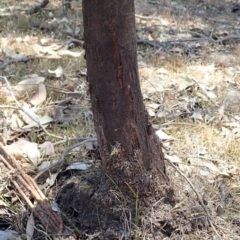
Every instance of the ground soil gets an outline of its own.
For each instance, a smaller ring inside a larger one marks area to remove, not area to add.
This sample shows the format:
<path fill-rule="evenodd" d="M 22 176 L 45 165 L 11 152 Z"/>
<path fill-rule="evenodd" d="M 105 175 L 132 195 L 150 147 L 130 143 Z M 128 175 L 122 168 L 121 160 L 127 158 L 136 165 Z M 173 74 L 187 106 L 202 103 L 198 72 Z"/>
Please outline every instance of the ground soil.
<path fill-rule="evenodd" d="M 156 192 L 152 192 L 141 201 L 136 194 L 127 195 L 119 190 L 116 184 L 104 175 L 97 150 L 82 148 L 68 155 L 64 167 L 59 169 L 57 180 L 51 187 L 47 178 L 38 179 L 37 183 L 43 190 L 49 200 L 55 200 L 60 208 L 66 227 L 66 239 L 189 239 L 240 239 L 240 177 L 239 123 L 240 77 L 239 59 L 240 47 L 240 5 L 234 1 L 218 1 L 214 0 L 204 1 L 159 1 L 136 0 L 136 28 L 138 39 L 138 59 L 141 87 L 145 105 L 149 113 L 151 122 L 163 144 L 169 182 L 163 186 L 156 180 L 153 184 L 158 187 Z M 61 1 L 53 1 L 44 9 L 36 14 L 30 15 L 24 11 L 34 6 L 35 2 L 23 1 L 16 3 L 12 1 L 2 1 L 0 25 L 2 37 L 1 67 L 1 75 L 10 77 L 11 85 L 17 84 L 23 76 L 35 73 L 47 77 L 48 97 L 39 112 L 49 113 L 50 101 L 66 99 L 66 92 L 75 91 L 81 94 L 81 99 L 68 100 L 63 119 L 47 128 L 55 134 L 70 137 L 87 137 L 95 135 L 90 107 L 86 75 L 86 65 L 83 54 L 78 58 L 66 56 L 52 59 L 42 58 L 13 64 L 5 63 L 10 58 L 2 42 L 9 38 L 9 47 L 17 53 L 29 56 L 38 56 L 39 51 L 34 44 L 49 41 L 54 44 L 59 41 L 65 42 L 73 37 L 83 41 L 83 30 L 81 10 L 81 2 L 72 2 L 72 9 L 63 9 Z M 3 174 L 0 178 L 0 229 L 4 231 L 8 229 L 15 230 L 24 238 L 30 211 L 14 192 L 13 187 L 6 184 L 10 173 Z M 21 135 L 39 144 L 44 140 L 56 143 L 56 139 L 35 131 L 25 132 Z M 92 165 L 86 170 L 65 170 L 65 166 L 80 159 Z M 50 239 L 50 235 L 42 230 L 41 224 L 36 220 L 33 239 Z M 49 74 L 48 69 L 55 69 L 60 65 L 64 68 L 64 73 L 61 78 Z M 59 159 L 61 154 L 68 145 L 64 143 L 55 145 L 55 160 Z M 27 173 L 34 177 L 37 173 L 35 169 L 21 163 Z M 71 45 L 71 52 L 78 53 L 83 51 L 80 42 L 78 46 Z M 1 96 L 1 102 L 9 112 L 7 118 L 1 110 L 1 115 L 9 120 L 12 114 Z M 29 91 L 17 97 L 19 101 L 27 102 Z M 20 36 L 25 40 L 21 42 L 15 41 Z M 15 140 L 19 132 L 13 132 Z"/>

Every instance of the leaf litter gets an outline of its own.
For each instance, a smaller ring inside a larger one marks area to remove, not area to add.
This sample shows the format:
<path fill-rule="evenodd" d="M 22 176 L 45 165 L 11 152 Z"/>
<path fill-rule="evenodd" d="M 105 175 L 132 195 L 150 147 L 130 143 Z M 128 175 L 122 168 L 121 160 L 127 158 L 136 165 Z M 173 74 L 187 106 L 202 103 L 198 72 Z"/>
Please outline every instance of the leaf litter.
<path fill-rule="evenodd" d="M 237 6 L 231 1 L 225 2 L 207 1 L 196 5 L 196 1 L 176 2 L 136 0 L 136 25 L 137 31 L 139 68 L 143 97 L 153 125 L 163 143 L 165 158 L 179 168 L 194 185 L 208 209 L 214 225 L 223 239 L 239 239 L 240 210 L 239 206 L 240 200 L 239 175 L 240 157 L 239 142 L 239 64 L 238 57 L 240 49 L 238 34 L 239 19 Z M 63 11 L 59 1 L 50 4 L 53 10 L 43 9 L 39 15 L 13 17 L 5 24 L 6 19 L 2 17 L 0 24 L 4 24 L 3 35 L 8 31 L 12 34 L 1 38 L 2 74 L 8 76 L 14 95 L 24 110 L 7 108 L 16 105 L 5 82 L 1 82 L 1 102 L 8 111 L 7 120 L 10 124 L 3 126 L 7 130 L 6 141 L 9 147 L 13 146 L 13 153 L 27 171 L 36 176 L 36 170 L 42 161 L 47 164 L 42 168 L 47 169 L 52 162 L 56 161 L 72 139 L 88 137 L 94 134 L 91 112 L 85 79 L 86 67 L 82 45 L 82 21 L 79 17 L 81 7 L 80 3 L 74 3 L 76 7 L 71 16 L 62 17 Z M 174 187 L 177 204 L 173 207 L 161 200 L 153 205 L 153 209 L 142 217 L 143 225 L 136 232 L 138 239 L 180 239 L 211 239 L 217 236 L 211 229 L 194 191 L 180 174 L 168 163 L 168 173 Z M 99 164 L 94 145 L 91 141 L 85 146 L 77 147 L 68 158 L 69 171 L 60 167 L 57 172 L 37 183 L 47 192 L 47 197 L 53 200 L 58 193 L 57 201 L 70 219 L 72 215 L 70 208 L 76 204 L 70 194 L 73 189 L 73 181 L 84 188 L 93 187 L 86 181 L 92 178 L 85 174 L 94 159 L 95 165 Z M 93 230 L 82 235 L 82 239 L 100 239 L 101 233 Z M 57 144 L 56 139 L 42 132 L 38 123 L 63 139 Z M 12 223 L 10 228 L 21 232 L 18 226 Z M 18 24 L 15 33 L 11 32 L 11 25 Z M 78 227 L 78 219 L 73 217 L 71 221 Z M 5 188 L 1 193 L 13 197 Z M 132 222 L 125 217 L 125 226 Z M 30 56 L 38 56 L 37 60 L 26 58 Z M 24 147 L 15 147 L 20 142 L 24 143 Z M 21 209 L 23 205 L 19 202 L 16 207 Z M 126 239 L 130 239 L 128 234 L 122 234 Z M 13 8 L 22 7 L 23 2 Z M 48 35 L 51 28 L 53 36 Z M 82 99 L 73 98 L 74 94 Z M 128 232 L 129 226 L 123 230 Z M 78 160 L 84 156 L 84 161 Z M 61 187 L 64 191 L 58 192 Z M 81 39 L 74 40 L 76 36 Z M 7 208 L 11 209 L 10 203 Z"/>

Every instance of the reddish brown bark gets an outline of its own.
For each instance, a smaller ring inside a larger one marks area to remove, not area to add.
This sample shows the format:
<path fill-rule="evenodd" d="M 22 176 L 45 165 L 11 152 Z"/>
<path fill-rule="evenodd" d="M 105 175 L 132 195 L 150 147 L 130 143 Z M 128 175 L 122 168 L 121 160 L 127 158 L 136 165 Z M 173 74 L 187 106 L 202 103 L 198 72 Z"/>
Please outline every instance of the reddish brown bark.
<path fill-rule="evenodd" d="M 137 52 L 135 22 L 134 0 L 83 0 L 84 30 L 84 35 L 88 75 L 89 87 L 96 131 L 100 148 L 101 156 L 103 160 L 103 165 L 107 165 L 106 171 L 109 175 L 116 176 L 124 180 L 142 175 L 146 172 L 151 172 L 150 170 L 157 169 L 159 173 L 159 177 L 162 181 L 166 181 L 165 172 L 165 168 L 161 146 L 149 122 L 147 113 L 144 106 L 140 87 L 137 64 Z M 112 150 L 118 146 L 120 153 L 115 154 L 113 161 L 111 156 Z"/>

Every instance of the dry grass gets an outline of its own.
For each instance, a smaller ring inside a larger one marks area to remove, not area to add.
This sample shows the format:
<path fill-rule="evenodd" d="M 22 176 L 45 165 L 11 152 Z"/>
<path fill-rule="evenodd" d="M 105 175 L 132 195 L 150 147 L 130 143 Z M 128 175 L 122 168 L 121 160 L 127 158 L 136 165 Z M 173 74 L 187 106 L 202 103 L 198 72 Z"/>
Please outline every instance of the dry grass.
<path fill-rule="evenodd" d="M 207 110 L 200 121 L 191 119 L 193 111 L 185 117 L 165 118 L 152 117 L 154 126 L 157 131 L 160 127 L 169 135 L 176 139 L 166 144 L 167 154 L 171 155 L 176 154 L 181 160 L 179 167 L 193 183 L 200 195 L 205 199 L 214 223 L 220 227 L 216 230 L 222 235 L 222 239 L 239 239 L 239 227 L 240 219 L 239 212 L 240 194 L 239 181 L 240 154 L 238 128 L 239 121 L 238 116 L 240 72 L 239 61 L 240 44 L 234 40 L 225 43 L 197 42 L 187 44 L 176 42 L 176 46 L 172 46 L 166 51 L 152 48 L 139 46 L 139 70 L 143 93 L 147 108 L 152 102 L 160 105 L 159 109 L 148 109 L 156 113 L 161 109 L 171 112 L 182 111 L 181 107 L 185 104 L 189 110 L 191 104 L 199 103 L 203 109 Z M 153 16 L 148 19 L 137 19 L 138 37 L 148 39 L 155 35 L 157 41 L 176 40 L 178 34 L 185 34 L 199 31 L 203 35 L 209 37 L 212 31 L 221 38 L 221 32 L 229 32 L 227 36 L 236 35 L 236 15 L 220 9 L 224 5 L 226 9 L 231 7 L 231 1 L 220 3 L 216 1 L 210 1 L 196 7 L 195 1 L 180 1 L 169 4 L 157 0 L 154 4 L 143 0 L 136 3 L 136 14 L 146 16 Z M 78 36 L 82 37 L 81 3 L 74 2 L 74 8 L 69 12 L 62 8 L 61 1 L 52 1 L 46 9 L 35 15 L 29 16 L 24 13 L 25 8 L 32 6 L 34 2 L 1 1 L 1 13 L 0 26 L 3 37 L 14 38 L 26 36 L 49 39 L 53 41 L 64 41 L 74 36 L 67 34 L 63 24 L 54 23 L 54 19 L 68 18 L 68 25 L 73 29 L 80 28 Z M 172 223 L 172 234 L 163 239 L 210 239 L 214 234 L 205 223 L 196 222 L 204 215 L 194 192 L 183 178 L 169 165 L 168 170 L 178 201 L 177 205 L 171 209 L 164 209 L 164 204 L 151 214 L 144 226 L 135 233 L 135 239 L 155 239 L 150 234 L 149 224 L 156 215 L 175 213 L 175 220 L 165 218 L 161 224 Z M 85 70 L 86 64 L 84 58 L 65 57 L 53 60 L 44 58 L 23 63 L 11 65 L 4 69 L 1 75 L 11 76 L 12 85 L 21 80 L 22 76 L 35 73 L 45 73 L 48 69 L 55 70 L 60 64 L 64 70 L 65 77 L 61 80 L 47 78 L 48 94 L 48 103 L 65 98 L 64 94 L 59 93 L 57 89 L 76 88 L 85 84 L 85 78 L 77 76 L 80 70 Z M 67 124 L 61 128 L 57 125 L 51 127 L 51 132 L 57 135 L 72 137 L 94 135 L 93 122 L 89 116 Z M 11 46 L 16 52 L 27 55 L 36 55 L 35 49 L 23 44 L 13 42 Z M 200 90 L 193 82 L 186 81 L 186 76 L 195 80 L 208 91 L 214 93 L 216 97 L 211 102 L 199 94 Z M 123 212 L 126 229 L 130 229 L 136 223 L 131 223 L 127 214 Z M 205 14 L 209 6 L 214 16 L 204 18 L 200 15 L 196 16 L 195 11 Z M 227 99 L 230 105 L 226 105 L 225 114 L 220 116 L 219 109 Z M 63 144 L 56 147 L 57 157 L 67 145 Z M 196 48 L 196 52 L 186 53 L 186 47 Z M 224 214 L 219 214 L 217 210 L 220 205 L 224 210 Z M 219 24 L 222 17 L 229 24 Z M 145 29 L 155 25 L 150 34 Z M 83 113 L 89 109 L 89 104 L 82 108 Z M 237 92 L 232 97 L 228 94 L 233 90 Z M 180 51 L 176 54 L 170 50 L 174 48 Z M 46 140 L 55 141 L 52 137 L 46 137 Z M 83 51 L 80 47 L 72 51 Z M 18 214 L 18 208 L 11 209 Z M 30 136 L 36 140 L 39 136 Z M 164 231 L 171 231 L 165 227 Z M 153 19 L 160 16 L 159 20 Z M 44 110 L 48 109 L 47 103 Z M 54 18 L 50 17 L 53 13 Z"/>

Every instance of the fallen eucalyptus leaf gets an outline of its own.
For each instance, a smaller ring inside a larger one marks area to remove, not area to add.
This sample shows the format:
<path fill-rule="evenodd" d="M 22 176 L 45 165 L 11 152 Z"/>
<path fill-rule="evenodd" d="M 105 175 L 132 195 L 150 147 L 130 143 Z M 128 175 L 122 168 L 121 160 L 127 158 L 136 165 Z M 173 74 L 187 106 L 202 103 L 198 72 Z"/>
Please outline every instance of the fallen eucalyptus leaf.
<path fill-rule="evenodd" d="M 85 170 L 91 166 L 88 164 L 86 164 L 82 162 L 76 162 L 72 164 L 67 167 L 66 170 Z"/>
<path fill-rule="evenodd" d="M 34 220 L 32 212 L 28 219 L 27 224 L 26 232 L 27 240 L 31 240 L 33 236 L 35 223 Z"/>
<path fill-rule="evenodd" d="M 45 83 L 39 83 L 38 90 L 38 92 L 36 92 L 30 101 L 34 106 L 38 105 L 42 103 L 46 100 L 47 94 L 46 88 L 44 84 Z"/>

